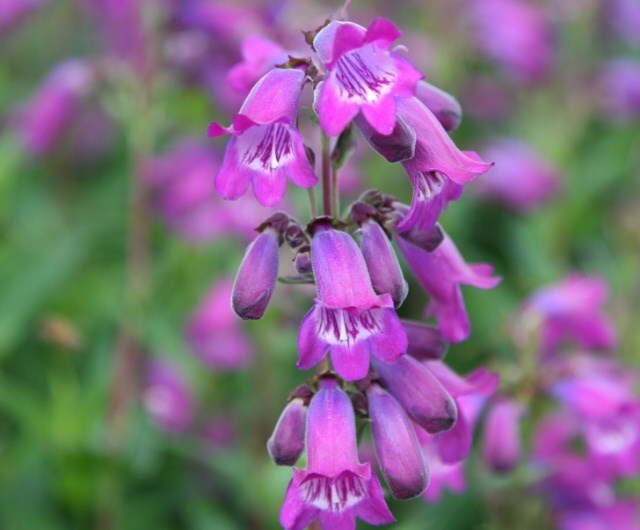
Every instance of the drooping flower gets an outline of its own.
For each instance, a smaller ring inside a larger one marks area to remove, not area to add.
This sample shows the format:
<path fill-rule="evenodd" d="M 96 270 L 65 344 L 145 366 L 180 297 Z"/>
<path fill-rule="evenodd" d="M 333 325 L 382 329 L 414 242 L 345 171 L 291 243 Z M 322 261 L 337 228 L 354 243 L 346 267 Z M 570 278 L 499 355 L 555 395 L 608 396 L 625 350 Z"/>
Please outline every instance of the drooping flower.
<path fill-rule="evenodd" d="M 56 144 L 62 134 L 71 123 L 84 97 L 90 88 L 94 78 L 92 67 L 82 60 L 70 59 L 56 66 L 48 75 L 44 82 L 28 102 L 17 113 L 16 125 L 19 138 L 27 151 L 34 155 L 39 156 L 47 154 Z"/>
<path fill-rule="evenodd" d="M 379 467 L 394 497 L 400 499 L 407 499 L 415 497 L 423 493 L 428 483 L 428 470 L 423 458 L 422 451 L 415 433 L 414 427 L 401 406 L 389 393 L 376 384 L 371 384 L 367 390 L 368 408 L 371 420 L 372 436 L 376 455 Z"/>
<path fill-rule="evenodd" d="M 439 329 L 431 325 L 420 322 L 405 320 L 401 320 L 407 336 L 408 340 L 407 354 L 419 360 L 438 360 L 443 358 L 447 351 L 448 345 L 444 339 Z"/>
<path fill-rule="evenodd" d="M 421 81 L 417 84 L 415 97 L 420 100 L 435 116 L 446 131 L 453 131 L 458 127 L 462 119 L 463 110 L 460 104 L 455 97 L 441 89 L 425 81 Z"/>
<path fill-rule="evenodd" d="M 186 326 L 185 335 L 192 350 L 208 365 L 215 369 L 222 370 L 235 370 L 240 369 L 247 365 L 253 359 L 253 348 L 243 328 L 241 322 L 231 308 L 229 301 L 231 298 L 233 282 L 225 277 L 214 284 L 199 305 L 190 316 Z"/>
<path fill-rule="evenodd" d="M 547 74 L 552 64 L 555 53 L 553 45 L 553 33 L 551 25 L 542 7 L 526 0 L 473 0 L 471 12 L 473 30 L 479 50 L 487 57 L 497 63 L 509 77 L 517 81 L 531 82 L 539 80 Z"/>
<path fill-rule="evenodd" d="M 294 474 L 287 490 L 279 520 L 286 530 L 302 530 L 314 521 L 318 520 L 323 530 L 355 530 L 356 516 L 373 525 L 387 524 L 394 520 L 384 501 L 380 485 L 369 464 L 361 464 L 358 458 L 354 410 L 348 396 L 341 390 L 335 378 L 325 376 L 319 380 L 319 390 L 311 401 L 307 415 L 306 439 L 307 465 L 305 470 L 294 468 Z"/>
<path fill-rule="evenodd" d="M 430 296 L 430 303 L 427 309 L 427 314 L 436 316 L 443 337 L 450 342 L 455 343 L 465 340 L 470 332 L 470 326 L 460 287 L 461 284 L 470 285 L 482 289 L 490 289 L 494 287 L 500 282 L 500 278 L 492 276 L 493 268 L 487 264 L 467 264 L 450 238 L 446 234 L 443 241 L 434 252 L 427 252 L 405 241 L 401 237 L 396 240 L 411 270 L 421 286 Z"/>
<path fill-rule="evenodd" d="M 523 315 L 533 320 L 539 320 L 540 330 L 540 348 L 543 354 L 552 354 L 566 341 L 572 341 L 587 349 L 609 349 L 616 345 L 616 333 L 610 320 L 601 310 L 608 297 L 608 286 L 602 278 L 571 274 L 562 281 L 539 290 L 524 303 Z"/>
<path fill-rule="evenodd" d="M 516 465 L 520 457 L 521 450 L 520 437 L 520 421 L 524 411 L 522 405 L 510 399 L 502 398 L 491 405 L 484 427 L 483 440 L 483 458 L 488 467 L 495 472 L 502 473 L 511 471 Z"/>
<path fill-rule="evenodd" d="M 276 68 L 264 75 L 256 84 L 248 95 L 230 127 L 226 129 L 213 122 L 209 128 L 209 137 L 231 134 L 222 165 L 215 178 L 215 190 L 225 199 L 234 200 L 243 195 L 251 185 L 258 201 L 265 206 L 272 206 L 280 202 L 285 192 L 287 178 L 305 189 L 316 184 L 317 179 L 307 158 L 301 136 L 294 126 L 305 76 L 304 70 Z"/>
<path fill-rule="evenodd" d="M 193 415 L 194 401 L 191 391 L 177 367 L 167 361 L 161 361 L 156 359 L 148 366 L 143 394 L 143 402 L 152 419 L 164 430 L 172 432 L 181 432 L 187 428 Z"/>
<path fill-rule="evenodd" d="M 270 456 L 277 465 L 284 465 L 293 466 L 298 460 L 304 449 L 305 428 L 306 424 L 307 406 L 304 399 L 300 397 L 294 397 L 286 406 L 281 415 L 275 427 L 272 435 L 267 442 L 267 448 Z"/>
<path fill-rule="evenodd" d="M 335 370 L 340 376 L 349 381 L 363 378 L 368 372 L 370 355 L 392 363 L 405 352 L 407 347 L 407 336 L 393 307 L 393 302 L 389 294 L 375 295 L 365 261 L 353 238 L 348 234 L 322 224 L 316 226 L 311 245 L 311 255 L 318 296 L 313 307 L 307 314 L 302 323 L 298 341 L 300 357 L 297 366 L 302 369 L 307 369 L 315 365 L 329 352 Z"/>
<path fill-rule="evenodd" d="M 559 177 L 557 169 L 539 155 L 527 145 L 515 140 L 501 139 L 492 143 L 483 150 L 484 154 L 496 164 L 484 175 L 475 181 L 474 188 L 484 198 L 502 203 L 516 211 L 526 212 L 531 211 L 548 201 L 558 191 Z"/>
<path fill-rule="evenodd" d="M 361 112 L 368 123 L 380 134 L 389 135 L 393 131 L 396 120 L 396 100 L 414 95 L 417 81 L 424 76 L 401 56 L 389 50 L 391 44 L 402 35 L 389 20 L 378 18 L 367 29 L 350 22 L 331 22 L 316 34 L 313 44 L 321 61 L 327 68 L 329 73 L 317 92 L 316 106 L 322 128 L 329 136 L 337 136 Z"/>

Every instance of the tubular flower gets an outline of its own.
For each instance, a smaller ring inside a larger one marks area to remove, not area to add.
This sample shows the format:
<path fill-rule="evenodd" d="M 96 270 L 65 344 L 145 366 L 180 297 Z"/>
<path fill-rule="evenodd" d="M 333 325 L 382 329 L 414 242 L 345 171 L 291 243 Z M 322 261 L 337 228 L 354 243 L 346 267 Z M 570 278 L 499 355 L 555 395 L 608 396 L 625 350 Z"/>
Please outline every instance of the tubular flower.
<path fill-rule="evenodd" d="M 483 441 L 483 458 L 488 467 L 495 472 L 504 473 L 511 471 L 517 464 L 521 454 L 520 435 L 520 420 L 524 410 L 520 404 L 512 400 L 504 398 L 495 402 L 490 409 L 485 423 Z"/>
<path fill-rule="evenodd" d="M 389 50 L 392 43 L 401 36 L 400 31 L 388 20 L 378 17 L 367 29 L 350 22 L 331 22 L 316 35 L 313 44 L 321 61 L 330 72 L 318 90 L 316 104 L 322 129 L 330 136 L 338 135 L 361 112 L 367 122 L 381 135 L 391 135 L 396 122 L 396 99 L 414 96 L 416 83 L 424 76 L 401 56 Z"/>
<path fill-rule="evenodd" d="M 315 365 L 329 352 L 336 372 L 347 381 L 357 380 L 366 376 L 371 355 L 387 362 L 396 361 L 407 349 L 407 336 L 393 307 L 393 301 L 389 294 L 375 295 L 365 261 L 355 242 L 349 234 L 321 225 L 316 228 L 311 245 L 311 255 L 318 296 L 313 307 L 307 314 L 302 323 L 298 341 L 300 356 L 297 366 L 302 369 L 307 369 Z"/>
<path fill-rule="evenodd" d="M 147 370 L 143 399 L 144 405 L 152 419 L 164 430 L 176 433 L 186 430 L 192 418 L 194 409 L 194 399 L 191 391 L 179 370 L 172 364 L 166 361 L 154 360 L 149 366 Z"/>
<path fill-rule="evenodd" d="M 470 332 L 470 326 L 460 288 L 461 284 L 471 285 L 481 289 L 490 289 L 496 286 L 500 281 L 499 277 L 492 276 L 493 268 L 487 264 L 467 264 L 450 238 L 445 234 L 444 239 L 437 249 L 430 253 L 423 250 L 405 241 L 401 237 L 397 239 L 398 244 L 420 286 L 432 297 L 426 313 L 435 315 L 440 327 L 443 337 L 450 342 L 455 343 L 465 340 Z"/>
<path fill-rule="evenodd" d="M 319 391 L 312 399 L 307 413 L 306 442 L 308 462 L 305 470 L 295 468 L 293 477 L 287 490 L 279 521 L 286 530 L 302 530 L 317 519 L 324 530 L 355 530 L 356 516 L 373 525 L 387 524 L 395 520 L 385 504 L 380 484 L 370 468 L 370 464 L 361 464 L 358 459 L 354 410 L 348 397 L 333 377 L 322 377 L 319 382 Z"/>
<path fill-rule="evenodd" d="M 307 158 L 301 136 L 294 126 L 306 72 L 298 69 L 282 69 L 276 68 L 264 75 L 251 90 L 229 128 L 224 128 L 213 122 L 209 128 L 209 137 L 215 137 L 226 134 L 232 135 L 227 147 L 222 165 L 215 178 L 215 190 L 225 199 L 234 200 L 243 195 L 251 184 L 258 202 L 265 206 L 272 206 L 280 202 L 285 192 L 287 177 L 299 186 L 307 189 L 316 184 L 317 179 Z"/>

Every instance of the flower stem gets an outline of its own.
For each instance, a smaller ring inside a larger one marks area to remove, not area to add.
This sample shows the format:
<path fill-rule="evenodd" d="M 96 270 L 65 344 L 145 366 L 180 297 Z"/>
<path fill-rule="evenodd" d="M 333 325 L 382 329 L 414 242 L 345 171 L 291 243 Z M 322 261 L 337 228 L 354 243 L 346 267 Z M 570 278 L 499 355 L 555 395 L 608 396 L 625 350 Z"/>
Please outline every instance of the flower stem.
<path fill-rule="evenodd" d="M 334 193 L 333 189 L 334 181 L 332 173 L 332 168 L 330 148 L 330 139 L 324 132 L 322 135 L 322 179 L 323 201 L 323 211 L 324 215 L 331 217 L 334 215 L 333 205 L 334 197 Z"/>

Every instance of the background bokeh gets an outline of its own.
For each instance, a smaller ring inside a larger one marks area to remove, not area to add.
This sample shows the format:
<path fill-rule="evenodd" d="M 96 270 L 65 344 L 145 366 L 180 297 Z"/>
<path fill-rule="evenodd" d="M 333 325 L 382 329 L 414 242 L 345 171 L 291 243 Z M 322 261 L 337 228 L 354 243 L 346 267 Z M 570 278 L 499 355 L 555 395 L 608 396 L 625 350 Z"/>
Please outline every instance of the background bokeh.
<path fill-rule="evenodd" d="M 299 1 L 225 3 L 214 0 L 49 0 L 0 0 L 0 528 L 5 530 L 132 529 L 274 529 L 291 469 L 273 466 L 264 447 L 289 392 L 306 377 L 295 368 L 297 328 L 313 292 L 282 284 L 264 319 L 246 324 L 229 317 L 228 290 L 252 230 L 268 213 L 251 202 L 227 203 L 213 197 L 213 178 L 226 142 L 206 139 L 206 127 L 213 119 L 227 124 L 244 96 L 228 84 L 227 70 L 241 60 L 242 38 L 257 33 L 279 41 L 288 49 L 305 50 L 301 31 L 315 28 L 341 6 Z M 348 11 L 353 20 L 365 25 L 377 16 L 387 16 L 403 29 L 409 58 L 437 85 L 459 98 L 466 115 L 453 137 L 459 147 L 488 153 L 499 139 L 526 144 L 556 178 L 557 186 L 530 208 L 495 197 L 474 183 L 441 219 L 467 260 L 492 263 L 504 280 L 494 291 L 464 290 L 472 327 L 470 340 L 450 347 L 446 360 L 463 373 L 484 364 L 508 377 L 524 361 L 511 336 L 518 309 L 530 293 L 575 271 L 604 277 L 612 290 L 607 309 L 620 335 L 615 356 L 637 370 L 640 335 L 640 7 L 634 0 L 531 0 L 543 21 L 531 22 L 471 0 L 353 2 Z M 463 494 L 446 493 L 438 503 L 389 501 L 399 529 L 550 529 L 549 510 L 531 490 L 532 469 L 524 465 L 507 477 L 493 477 L 474 453 L 466 464 L 469 486 Z M 345 171 L 344 198 L 372 186 L 409 200 L 412 191 L 400 167 L 389 165 L 361 142 Z M 308 217 L 305 191 L 289 189 L 287 208 L 303 219 Z M 400 314 L 418 318 L 427 299 L 414 288 Z M 514 188 L 529 170 L 526 162 L 514 162 L 508 179 Z M 622 486 L 631 494 L 640 492 L 638 480 L 631 478 Z M 530 446 L 531 425 L 525 420 L 522 444 Z"/>

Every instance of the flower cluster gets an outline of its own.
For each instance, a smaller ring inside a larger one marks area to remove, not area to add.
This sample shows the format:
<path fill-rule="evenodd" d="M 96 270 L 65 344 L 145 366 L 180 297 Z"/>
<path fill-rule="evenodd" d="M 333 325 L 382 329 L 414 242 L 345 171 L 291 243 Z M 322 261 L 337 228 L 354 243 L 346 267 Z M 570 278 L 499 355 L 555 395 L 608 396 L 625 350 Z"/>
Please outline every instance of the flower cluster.
<path fill-rule="evenodd" d="M 215 176 L 215 190 L 225 199 L 238 200 L 251 188 L 259 204 L 272 207 L 281 203 L 288 181 L 308 190 L 322 181 L 323 216 L 318 214 L 311 194 L 312 219 L 304 225 L 287 213 L 277 212 L 259 224 L 258 235 L 248 247 L 238 271 L 231 296 L 232 309 L 243 319 L 259 319 L 265 314 L 278 282 L 281 246 L 291 249 L 296 275 L 283 278 L 289 283 L 315 283 L 316 298 L 299 325 L 297 368 L 305 370 L 317 367 L 318 373 L 293 392 L 267 445 L 275 464 L 294 466 L 306 450 L 306 468 L 295 468 L 281 511 L 281 523 L 286 530 L 302 529 L 317 520 L 324 529 L 354 529 L 356 517 L 377 525 L 393 521 L 371 463 L 359 460 L 356 421 L 369 420 L 379 470 L 394 498 L 407 499 L 422 495 L 434 500 L 445 485 L 456 489 L 455 471 L 471 450 L 473 427 L 486 400 L 497 390 L 497 375 L 482 368 L 462 378 L 442 361 L 448 343 L 463 342 L 471 332 L 460 285 L 491 289 L 500 282 L 488 264 L 468 264 L 437 221 L 449 202 L 459 198 L 466 184 L 492 167 L 473 152 L 460 151 L 448 134 L 460 123 L 462 111 L 455 98 L 425 81 L 423 75 L 392 46 L 402 33 L 389 21 L 379 17 L 367 28 L 351 22 L 332 21 L 305 36 L 315 54 L 285 54 L 283 46 L 255 37 L 247 41 L 243 60 L 229 74 L 240 89 L 252 79 L 254 84 L 228 128 L 213 122 L 209 128 L 210 137 L 230 135 L 224 159 Z M 339 171 L 352 150 L 354 129 L 358 129 L 368 144 L 390 163 L 401 163 L 414 190 L 410 206 L 380 190 L 367 190 L 342 213 L 339 204 Z M 402 320 L 397 312 L 410 291 L 393 244 L 395 242 L 417 282 L 431 298 L 424 317 L 434 317 L 436 324 Z M 310 84 L 314 100 L 311 105 L 323 134 L 319 147 L 305 138 L 301 104 L 310 94 L 304 90 Z M 315 173 L 319 159 L 321 180 Z"/>

